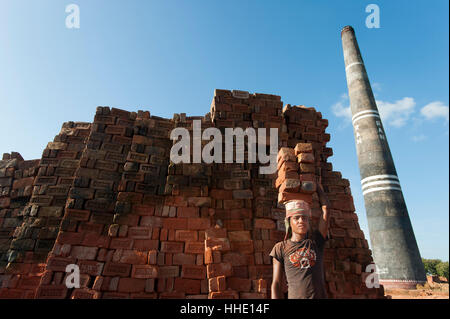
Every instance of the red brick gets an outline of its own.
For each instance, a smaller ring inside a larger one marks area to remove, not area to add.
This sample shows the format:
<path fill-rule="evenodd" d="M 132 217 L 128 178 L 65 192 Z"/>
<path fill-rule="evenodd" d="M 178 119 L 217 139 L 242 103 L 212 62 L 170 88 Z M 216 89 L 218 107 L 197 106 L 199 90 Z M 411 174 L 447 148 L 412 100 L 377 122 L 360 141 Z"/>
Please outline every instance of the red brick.
<path fill-rule="evenodd" d="M 205 230 L 209 228 L 210 226 L 210 219 L 208 218 L 189 218 L 187 222 L 188 229 L 191 230 Z"/>
<path fill-rule="evenodd" d="M 179 292 L 183 292 L 187 294 L 199 294 L 201 290 L 201 281 L 199 280 L 191 279 L 179 278 L 175 278 L 174 289 L 175 291 Z"/>
<path fill-rule="evenodd" d="M 185 299 L 186 297 L 184 292 L 180 292 L 175 291 L 171 292 L 162 292 L 159 297 L 161 299 Z"/>
<path fill-rule="evenodd" d="M 240 199 L 235 199 L 231 200 L 223 200 L 223 207 L 225 210 L 234 209 L 244 208 L 244 200 Z"/>
<path fill-rule="evenodd" d="M 243 292 L 241 293 L 240 294 L 240 299 L 267 299 L 267 295 L 266 293 L 248 292 Z"/>
<path fill-rule="evenodd" d="M 198 233 L 197 231 L 181 230 L 176 230 L 175 235 L 175 240 L 178 241 L 197 241 L 198 239 Z"/>
<path fill-rule="evenodd" d="M 313 147 L 311 143 L 297 143 L 294 149 L 295 155 L 297 155 L 301 153 L 312 153 L 313 151 Z"/>
<path fill-rule="evenodd" d="M 65 215 L 64 218 L 67 219 L 79 221 L 88 221 L 90 216 L 90 211 L 88 210 L 67 209 L 66 209 Z"/>
<path fill-rule="evenodd" d="M 128 236 L 129 238 L 138 239 L 151 239 L 152 229 L 151 227 L 130 227 L 128 230 Z"/>
<path fill-rule="evenodd" d="M 294 193 L 284 192 L 280 192 L 278 195 L 278 202 L 280 203 L 284 203 L 291 200 L 303 200 L 309 203 L 310 205 L 312 202 L 312 197 L 310 194 Z"/>
<path fill-rule="evenodd" d="M 58 236 L 56 241 L 61 244 L 77 245 L 81 243 L 84 236 L 84 234 L 83 233 L 71 232 L 64 232 L 62 231 L 58 233 Z"/>
<path fill-rule="evenodd" d="M 80 261 L 76 264 L 79 266 L 80 270 L 80 274 L 87 274 L 93 276 L 97 276 L 101 275 L 103 269 L 104 263 L 99 262 L 95 261 Z"/>
<path fill-rule="evenodd" d="M 345 229 L 337 228 L 330 228 L 330 231 L 331 237 L 345 237 L 346 235 L 346 233 Z"/>
<path fill-rule="evenodd" d="M 182 253 L 184 244 L 181 242 L 171 242 L 163 241 L 165 242 L 161 242 L 161 252 L 176 253 Z"/>
<path fill-rule="evenodd" d="M 14 180 L 12 187 L 12 189 L 16 190 L 17 189 L 22 189 L 28 186 L 32 186 L 33 185 L 34 177 L 26 177 L 28 178 L 23 178 Z"/>
<path fill-rule="evenodd" d="M 132 208 L 133 213 L 142 216 L 153 216 L 154 214 L 155 209 L 153 206 L 139 205 L 133 205 L 133 210 Z"/>
<path fill-rule="evenodd" d="M 179 271 L 180 273 L 179 266 L 162 266 L 158 268 L 158 278 L 164 278 L 179 277 Z"/>
<path fill-rule="evenodd" d="M 245 254 L 250 254 L 254 252 L 254 250 L 253 241 L 248 241 L 246 242 L 232 242 L 231 245 L 231 250 Z"/>
<path fill-rule="evenodd" d="M 146 251 L 132 250 L 123 250 L 121 253 L 120 260 L 119 258 L 120 263 L 133 264 L 140 264 L 138 265 L 146 264 L 148 259 L 148 254 Z"/>
<path fill-rule="evenodd" d="M 41 286 L 37 289 L 36 298 L 37 299 L 65 299 L 67 294 L 68 288 L 64 285 L 50 285 L 48 286 Z"/>
<path fill-rule="evenodd" d="M 315 163 L 315 159 L 313 154 L 311 153 L 300 153 L 297 155 L 297 159 L 299 163 L 311 163 L 311 164 Z"/>
<path fill-rule="evenodd" d="M 277 155 L 277 162 L 290 161 L 296 161 L 294 150 L 291 148 L 285 147 L 281 147 Z"/>
<path fill-rule="evenodd" d="M 164 218 L 163 221 L 163 228 L 170 229 L 187 229 L 188 221 L 188 219 L 186 218 Z"/>
<path fill-rule="evenodd" d="M 147 278 L 157 278 L 158 273 L 157 271 L 157 267 L 149 265 L 133 265 L 132 268 L 132 275 L 130 275 L 134 278 L 138 278 L 142 279 Z"/>
<path fill-rule="evenodd" d="M 229 231 L 228 233 L 228 237 L 230 241 L 247 241 L 251 240 L 251 238 L 250 231 Z"/>
<path fill-rule="evenodd" d="M 214 291 L 222 291 L 226 290 L 226 280 L 225 276 L 219 276 L 217 277 L 211 278 L 208 280 L 209 286 L 209 291 L 213 292 Z"/>
<path fill-rule="evenodd" d="M 280 187 L 285 180 L 289 179 L 298 180 L 299 178 L 299 174 L 295 171 L 280 171 L 279 169 L 278 174 L 278 176 L 275 182 L 275 186 L 276 188 Z"/>
<path fill-rule="evenodd" d="M 207 272 L 208 278 L 210 278 L 220 276 L 231 276 L 232 274 L 232 265 L 229 263 L 220 263 L 218 264 L 208 264 L 207 267 Z"/>
<path fill-rule="evenodd" d="M 225 200 L 229 200 L 233 199 L 232 191 L 228 190 L 216 189 L 211 189 L 210 192 L 210 196 L 215 199 Z"/>
<path fill-rule="evenodd" d="M 24 299 L 24 297 L 26 292 L 22 289 L 14 289 L 0 288 L 0 299 Z"/>
<path fill-rule="evenodd" d="M 111 237 L 105 235 L 101 235 L 94 233 L 86 233 L 82 242 L 82 245 L 87 246 L 95 246 L 101 248 L 108 248 L 110 244 L 111 238 Z"/>
<path fill-rule="evenodd" d="M 226 251 L 230 250 L 230 243 L 228 239 L 226 238 L 210 238 L 212 239 L 207 239 L 205 243 L 206 247 L 210 248 L 213 250 Z"/>
<path fill-rule="evenodd" d="M 121 292 L 133 293 L 138 292 L 143 292 L 145 289 L 146 281 L 145 279 L 127 278 L 121 278 L 119 282 L 118 291 Z"/>
<path fill-rule="evenodd" d="M 261 278 L 268 279 L 270 280 L 272 278 L 273 270 L 271 265 L 259 265 L 257 266 L 249 266 L 249 274 L 251 279 L 259 279 Z"/>
<path fill-rule="evenodd" d="M 96 247 L 76 246 L 73 246 L 71 250 L 71 256 L 80 260 L 93 260 L 97 257 L 98 248 Z"/>
<path fill-rule="evenodd" d="M 206 267 L 202 265 L 183 265 L 182 268 L 181 276 L 182 278 L 195 279 L 205 279 L 206 277 Z"/>
<path fill-rule="evenodd" d="M 273 220 L 269 219 L 254 219 L 254 226 L 255 228 L 268 229 L 274 229 L 276 228 L 276 224 Z"/>
<path fill-rule="evenodd" d="M 127 238 L 112 238 L 110 244 L 110 248 L 113 249 L 131 249 L 133 245 L 133 239 Z"/>
<path fill-rule="evenodd" d="M 181 196 L 165 196 L 164 199 L 164 204 L 165 206 L 186 207 L 188 206 L 188 204 L 185 198 Z"/>
<path fill-rule="evenodd" d="M 133 244 L 133 248 L 135 249 L 142 250 L 149 250 L 158 249 L 159 247 L 159 240 L 147 239 L 135 239 Z"/>
<path fill-rule="evenodd" d="M 226 282 L 227 280 L 227 287 L 230 289 L 242 292 L 250 292 L 252 284 L 251 280 L 246 278 L 232 277 L 227 277 Z"/>
<path fill-rule="evenodd" d="M 143 216 L 141 217 L 140 226 L 159 227 L 160 229 L 163 225 L 163 223 L 162 218 L 155 216 Z"/>
<path fill-rule="evenodd" d="M 66 258 L 60 257 L 54 257 L 52 256 L 48 258 L 47 269 L 53 271 L 58 271 L 65 272 L 66 268 L 67 265 L 76 263 L 76 259 L 73 257 Z"/>
<path fill-rule="evenodd" d="M 229 263 L 233 266 L 243 266 L 248 264 L 248 260 L 247 255 L 241 254 L 237 252 L 231 251 L 233 252 L 228 252 L 223 254 L 222 256 L 222 260 Z"/>
<path fill-rule="evenodd" d="M 209 294 L 209 298 L 212 299 L 239 299 L 239 295 L 237 292 L 229 290 L 225 291 L 219 292 L 212 292 Z"/>
<path fill-rule="evenodd" d="M 226 238 L 227 236 L 227 230 L 223 228 L 210 228 L 206 230 L 205 231 L 206 239 L 219 238 Z"/>
<path fill-rule="evenodd" d="M 224 228 L 225 228 L 229 231 L 242 231 L 245 229 L 243 220 L 235 219 L 231 219 L 229 220 L 224 220 Z"/>
<path fill-rule="evenodd" d="M 116 276 L 125 277 L 129 276 L 131 268 L 131 265 L 111 262 L 106 262 L 106 263 L 103 270 L 103 276 L 109 276 L 114 277 Z"/>
<path fill-rule="evenodd" d="M 189 197 L 188 200 L 188 204 L 189 206 L 202 207 L 211 207 L 211 198 L 209 197 Z"/>
<path fill-rule="evenodd" d="M 128 297 L 128 293 L 109 292 L 108 292 L 104 292 L 102 296 L 102 299 L 127 299 Z"/>
<path fill-rule="evenodd" d="M 280 194 L 281 193 L 285 192 L 296 193 L 300 190 L 301 183 L 299 179 L 286 179 L 288 180 L 284 180 L 279 189 Z"/>
<path fill-rule="evenodd" d="M 18 283 L 17 288 L 22 289 L 36 289 L 39 285 L 41 277 L 39 276 L 28 276 L 22 275 Z"/>
<path fill-rule="evenodd" d="M 173 261 L 172 261 L 174 265 L 183 265 L 196 264 L 196 256 L 192 254 L 176 253 L 174 254 L 173 255 Z"/>
<path fill-rule="evenodd" d="M 74 289 L 74 290 L 71 295 L 70 299 L 99 299 L 100 297 L 100 293 L 97 291 L 90 289 L 85 288 L 81 288 L 79 289 Z"/>
<path fill-rule="evenodd" d="M 198 218 L 199 216 L 199 207 L 177 207 L 177 217 L 182 218 Z"/>
<path fill-rule="evenodd" d="M 185 243 L 185 247 L 184 251 L 185 253 L 196 254 L 203 254 L 205 250 L 205 243 L 202 241 L 188 241 Z"/>

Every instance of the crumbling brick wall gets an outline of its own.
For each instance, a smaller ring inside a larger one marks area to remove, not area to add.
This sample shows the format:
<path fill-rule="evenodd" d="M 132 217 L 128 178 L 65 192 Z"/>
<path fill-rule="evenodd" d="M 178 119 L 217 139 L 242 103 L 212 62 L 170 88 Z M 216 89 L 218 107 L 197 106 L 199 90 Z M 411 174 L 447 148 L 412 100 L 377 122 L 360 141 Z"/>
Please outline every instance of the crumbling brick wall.
<path fill-rule="evenodd" d="M 29 203 L 30 213 L 16 230 L 16 240 L 22 240 L 21 249 L 11 242 L 9 249 L 13 256 L 7 267 L 20 269 L 18 277 L 25 277 L 25 264 L 41 265 L 40 272 L 34 275 L 36 283 L 26 289 L 5 278 L 0 296 L 4 298 L 240 298 L 269 298 L 272 269 L 269 253 L 276 242 L 284 239 L 284 208 L 277 189 L 280 170 L 272 174 L 260 174 L 259 168 L 269 164 L 259 162 L 229 163 L 172 163 L 169 158 L 171 145 L 170 134 L 173 128 L 185 127 L 193 137 L 193 122 L 199 120 L 203 129 L 216 126 L 224 135 L 226 128 L 276 128 L 278 132 L 278 147 L 295 147 L 299 142 L 311 145 L 314 163 L 301 163 L 305 182 L 313 175 L 320 176 L 331 203 L 331 226 L 325 250 L 325 272 L 328 294 L 331 298 L 375 298 L 383 295 L 382 289 L 367 289 L 364 284 L 365 266 L 372 262 L 371 254 L 357 221 L 348 181 L 332 170 L 332 165 L 327 160 L 333 151 L 325 146 L 331 137 L 325 132 L 328 122 L 312 108 L 284 106 L 279 96 L 238 91 L 216 90 L 209 113 L 200 117 L 188 117 L 184 114 L 175 114 L 172 120 L 160 118 L 143 111 L 133 112 L 99 106 L 92 124 L 71 124 L 45 149 L 34 184 L 34 191 Z M 66 265 L 78 264 L 81 275 L 80 288 L 66 288 Z M 316 224 L 320 213 L 317 194 L 309 192 Z M 266 138 L 257 142 L 269 151 L 269 136 L 268 131 Z M 69 149 L 74 157 L 68 161 Z M 209 141 L 201 141 L 202 147 Z"/>

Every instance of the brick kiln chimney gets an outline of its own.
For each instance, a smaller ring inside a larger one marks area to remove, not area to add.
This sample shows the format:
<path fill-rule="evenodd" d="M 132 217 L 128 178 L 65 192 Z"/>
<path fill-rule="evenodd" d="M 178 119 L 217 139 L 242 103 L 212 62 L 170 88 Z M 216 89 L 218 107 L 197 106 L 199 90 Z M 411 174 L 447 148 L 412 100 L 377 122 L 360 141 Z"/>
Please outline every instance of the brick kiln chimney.
<path fill-rule="evenodd" d="M 425 272 L 408 213 L 393 160 L 364 64 L 355 35 L 354 30 L 351 26 L 345 26 L 341 33 L 343 47 L 347 81 L 358 160 L 371 241 L 374 257 L 380 276 L 380 282 L 387 288 L 415 288 L 417 284 L 422 284 L 426 281 Z"/>

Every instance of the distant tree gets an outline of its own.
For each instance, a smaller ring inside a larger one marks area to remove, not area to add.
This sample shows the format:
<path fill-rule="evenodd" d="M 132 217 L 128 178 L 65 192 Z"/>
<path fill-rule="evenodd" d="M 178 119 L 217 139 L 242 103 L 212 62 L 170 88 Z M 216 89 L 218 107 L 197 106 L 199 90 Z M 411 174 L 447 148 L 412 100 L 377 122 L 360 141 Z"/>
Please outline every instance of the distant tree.
<path fill-rule="evenodd" d="M 436 267 L 436 266 L 442 262 L 441 260 L 437 259 L 426 259 L 422 258 L 422 261 L 424 265 L 426 274 L 429 275 L 438 275 L 438 273 Z"/>
<path fill-rule="evenodd" d="M 438 275 L 441 276 L 445 277 L 448 281 L 449 277 L 449 262 L 440 262 L 440 263 L 436 265 L 436 270 Z"/>

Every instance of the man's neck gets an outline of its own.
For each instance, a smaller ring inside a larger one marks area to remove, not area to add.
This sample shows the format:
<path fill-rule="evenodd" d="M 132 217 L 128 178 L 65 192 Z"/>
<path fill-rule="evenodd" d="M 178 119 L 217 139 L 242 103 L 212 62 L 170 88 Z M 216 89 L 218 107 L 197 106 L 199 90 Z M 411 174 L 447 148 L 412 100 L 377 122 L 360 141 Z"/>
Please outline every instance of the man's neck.
<path fill-rule="evenodd" d="M 290 239 L 290 240 L 294 242 L 298 242 L 306 238 L 307 237 L 307 233 L 300 234 L 298 233 L 293 233 Z"/>

